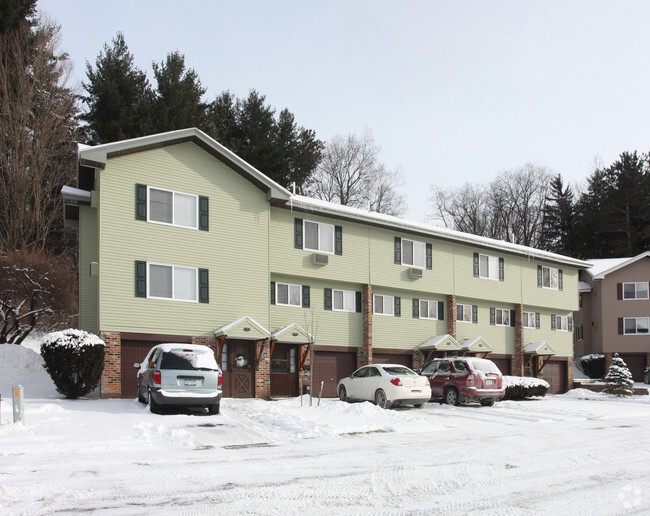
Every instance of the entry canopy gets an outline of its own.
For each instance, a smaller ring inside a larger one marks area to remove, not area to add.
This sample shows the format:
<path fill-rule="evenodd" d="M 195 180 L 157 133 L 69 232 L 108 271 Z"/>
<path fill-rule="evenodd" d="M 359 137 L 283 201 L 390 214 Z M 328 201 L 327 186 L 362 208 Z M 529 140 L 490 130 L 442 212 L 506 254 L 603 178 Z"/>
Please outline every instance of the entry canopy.
<path fill-rule="evenodd" d="M 423 343 L 419 345 L 419 350 L 431 350 L 454 351 L 460 351 L 463 349 L 458 341 L 452 336 L 448 334 L 437 336 L 432 337 Z"/>
<path fill-rule="evenodd" d="M 296 323 L 292 323 L 277 330 L 271 334 L 271 340 L 277 341 L 283 343 L 287 343 L 302 344 L 311 343 L 313 339 L 310 333 L 308 332 Z"/>
<path fill-rule="evenodd" d="M 483 337 L 479 336 L 477 337 L 464 339 L 459 343 L 464 351 L 474 353 L 491 353 L 494 349 Z"/>
<path fill-rule="evenodd" d="M 524 353 L 529 355 L 550 356 L 555 355 L 556 351 L 551 345 L 544 341 L 540 342 L 536 342 L 527 344 L 524 349 Z"/>
<path fill-rule="evenodd" d="M 216 337 L 226 336 L 232 338 L 255 340 L 262 340 L 270 337 L 270 332 L 247 315 L 237 320 L 214 331 Z"/>

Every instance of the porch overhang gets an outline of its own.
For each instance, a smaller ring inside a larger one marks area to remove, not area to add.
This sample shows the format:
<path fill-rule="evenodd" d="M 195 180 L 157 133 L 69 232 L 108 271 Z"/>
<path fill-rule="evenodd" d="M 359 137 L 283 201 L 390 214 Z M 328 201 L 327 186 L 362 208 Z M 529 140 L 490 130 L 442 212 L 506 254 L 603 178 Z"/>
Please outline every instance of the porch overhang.
<path fill-rule="evenodd" d="M 271 335 L 269 331 L 259 324 L 249 316 L 245 316 L 214 331 L 215 337 L 243 339 L 244 340 L 261 340 L 270 338 Z"/>
<path fill-rule="evenodd" d="M 545 356 L 549 357 L 555 355 L 556 351 L 551 345 L 544 341 L 540 342 L 536 342 L 527 344 L 524 349 L 524 354 L 529 355 Z"/>
<path fill-rule="evenodd" d="M 483 337 L 479 336 L 478 337 L 470 338 L 463 339 L 460 343 L 462 348 L 466 353 L 481 354 L 487 355 L 489 353 L 494 351 L 494 349 Z"/>
<path fill-rule="evenodd" d="M 437 336 L 432 337 L 419 345 L 419 350 L 424 351 L 460 351 L 463 349 L 459 342 L 452 336 L 448 334 Z"/>
<path fill-rule="evenodd" d="M 296 323 L 292 323 L 273 332 L 270 336 L 271 340 L 282 343 L 297 344 L 308 344 L 314 341 L 312 335 Z"/>

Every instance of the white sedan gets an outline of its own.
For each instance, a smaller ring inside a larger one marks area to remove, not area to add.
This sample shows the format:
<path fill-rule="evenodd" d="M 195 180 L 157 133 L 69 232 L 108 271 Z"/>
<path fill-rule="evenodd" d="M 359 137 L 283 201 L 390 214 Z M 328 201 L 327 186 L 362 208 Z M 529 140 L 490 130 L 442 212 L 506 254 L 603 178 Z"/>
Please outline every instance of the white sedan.
<path fill-rule="evenodd" d="M 340 380 L 337 387 L 338 396 L 341 401 L 371 401 L 383 408 L 405 404 L 413 404 L 416 408 L 420 408 L 431 399 L 431 390 L 428 378 L 419 375 L 407 367 L 397 364 L 371 364 L 360 368 L 351 375 Z"/>

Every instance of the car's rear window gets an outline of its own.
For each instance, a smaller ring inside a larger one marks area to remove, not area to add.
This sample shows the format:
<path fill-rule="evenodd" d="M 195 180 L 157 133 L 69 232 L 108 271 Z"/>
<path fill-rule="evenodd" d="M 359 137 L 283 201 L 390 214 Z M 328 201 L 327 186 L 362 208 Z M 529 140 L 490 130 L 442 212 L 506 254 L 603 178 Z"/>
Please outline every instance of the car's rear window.
<path fill-rule="evenodd" d="M 393 376 L 402 375 L 415 375 L 417 374 L 413 371 L 405 367 L 396 367 L 392 366 L 394 367 L 383 367 L 384 371 L 390 375 L 395 375 Z"/>
<path fill-rule="evenodd" d="M 489 360 L 479 359 L 475 359 L 471 361 L 473 369 L 486 373 L 501 374 L 501 373 L 497 366 L 493 362 Z"/>
<path fill-rule="evenodd" d="M 219 369 L 212 353 L 203 353 L 179 349 L 177 350 L 165 351 L 162 356 L 160 369 L 186 370 L 206 369 L 215 370 Z"/>

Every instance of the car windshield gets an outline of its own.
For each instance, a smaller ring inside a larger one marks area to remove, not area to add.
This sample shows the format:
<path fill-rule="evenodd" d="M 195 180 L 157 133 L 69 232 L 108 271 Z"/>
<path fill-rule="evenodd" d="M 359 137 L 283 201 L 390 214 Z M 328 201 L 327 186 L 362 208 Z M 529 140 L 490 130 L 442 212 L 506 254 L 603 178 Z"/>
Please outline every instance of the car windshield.
<path fill-rule="evenodd" d="M 217 370 L 218 368 L 213 354 L 208 352 L 198 352 L 191 350 L 176 349 L 163 352 L 160 369 L 187 370 Z"/>
<path fill-rule="evenodd" d="M 404 375 L 416 375 L 416 373 L 406 367 L 393 366 L 391 367 L 385 367 L 383 368 L 386 373 L 393 376 Z"/>
<path fill-rule="evenodd" d="M 501 374 L 501 373 L 497 366 L 493 362 L 489 360 L 475 358 L 471 362 L 473 369 L 486 373 Z"/>

